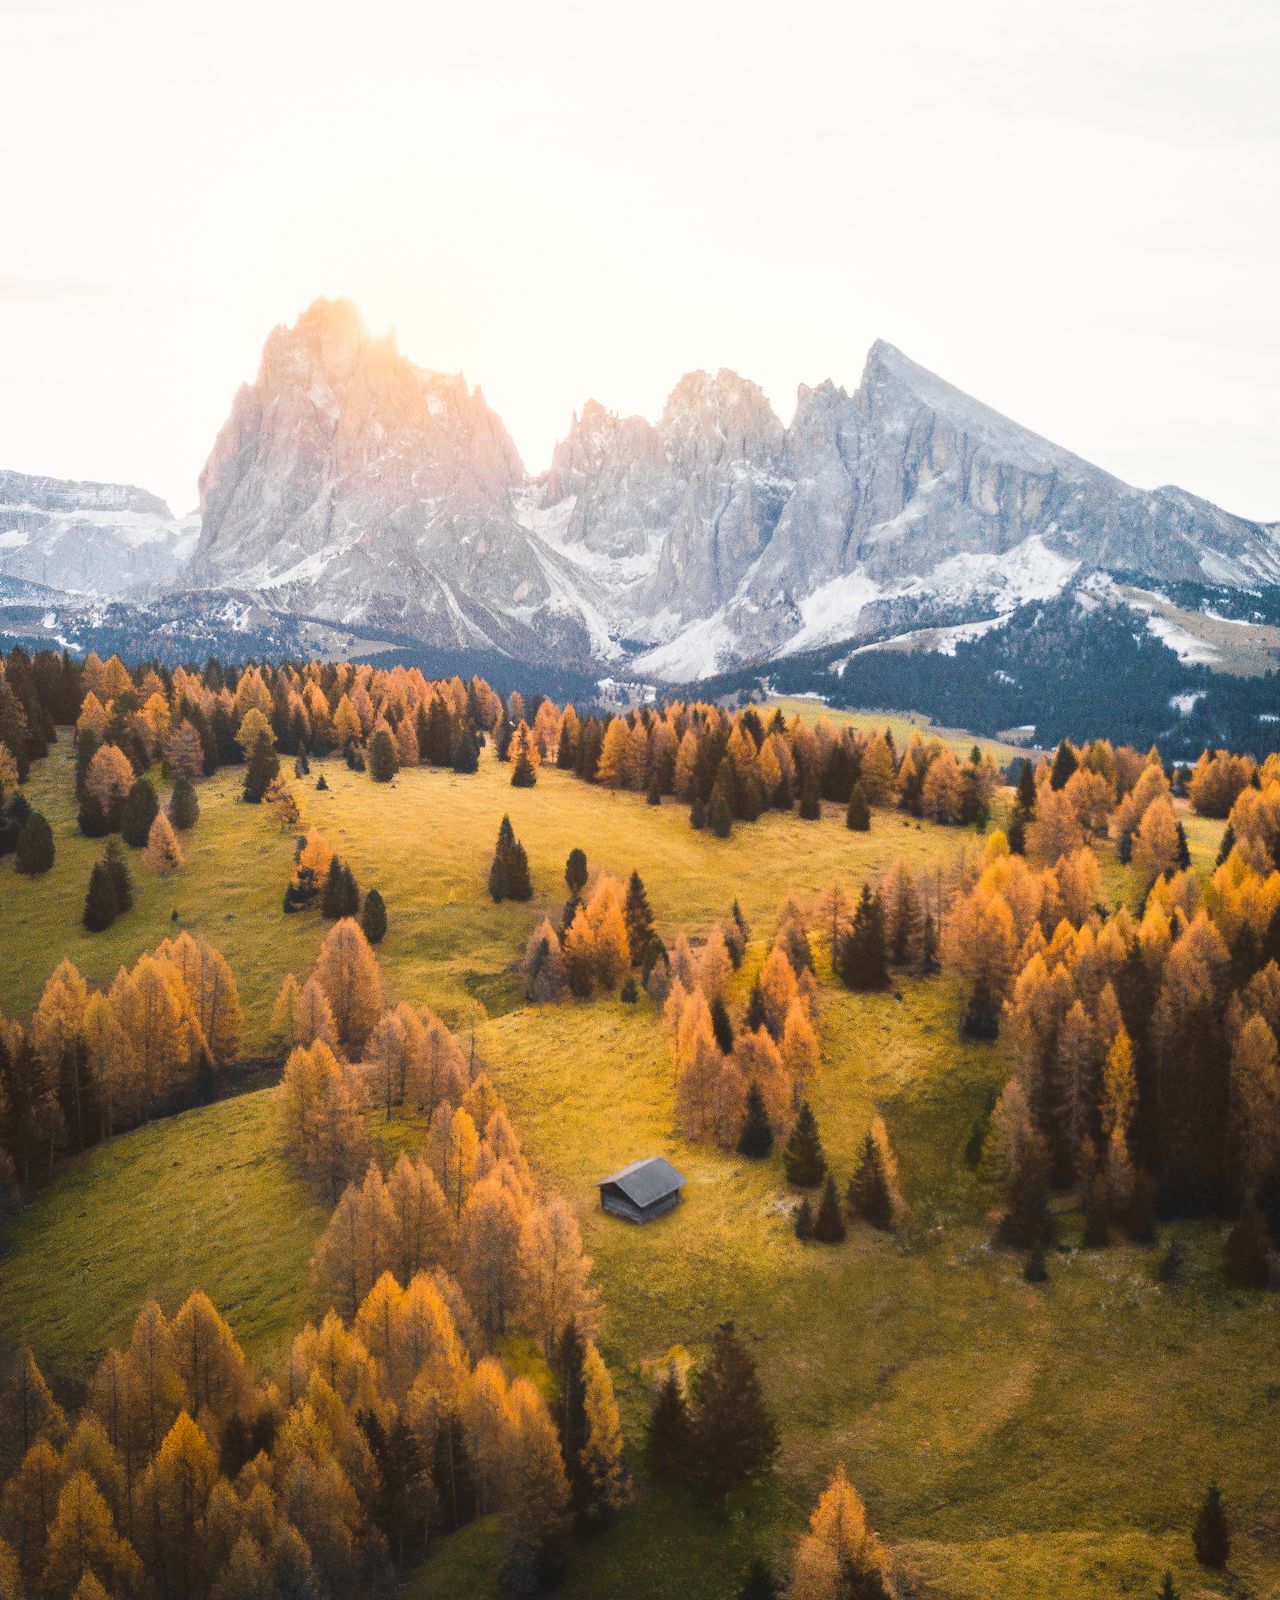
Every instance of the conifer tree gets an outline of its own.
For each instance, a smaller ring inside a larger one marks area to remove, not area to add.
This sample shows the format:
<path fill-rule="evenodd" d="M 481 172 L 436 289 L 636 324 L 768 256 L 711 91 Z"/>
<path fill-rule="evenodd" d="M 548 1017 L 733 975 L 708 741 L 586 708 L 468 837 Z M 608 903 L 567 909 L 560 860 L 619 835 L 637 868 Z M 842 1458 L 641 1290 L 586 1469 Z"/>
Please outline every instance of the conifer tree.
<path fill-rule="evenodd" d="M 366 895 L 361 913 L 361 928 L 370 945 L 375 946 L 381 942 L 387 932 L 387 914 L 384 900 L 377 888 L 371 888 Z"/>
<path fill-rule="evenodd" d="M 724 839 L 731 835 L 733 822 L 733 813 L 729 802 L 723 792 L 715 792 L 712 797 L 707 815 L 707 822 L 712 832 L 717 838 Z M 699 825 L 694 821 L 694 827 Z"/>
<path fill-rule="evenodd" d="M 870 992 L 888 988 L 889 979 L 883 911 L 878 893 L 874 893 L 868 884 L 864 884 L 851 929 L 841 951 L 841 975 L 846 986 L 857 991 Z"/>
<path fill-rule="evenodd" d="M 389 730 L 384 727 L 375 731 L 370 741 L 368 763 L 370 775 L 373 781 L 381 783 L 388 783 L 395 777 L 399 766 L 395 742 Z"/>
<path fill-rule="evenodd" d="M 522 730 L 517 747 L 511 778 L 511 786 L 519 788 L 533 788 L 537 782 L 537 775 L 530 757 L 527 734 Z"/>
<path fill-rule="evenodd" d="M 579 1457 L 586 1486 L 588 1516 L 595 1521 L 605 1520 L 624 1504 L 629 1492 L 623 1461 L 623 1443 L 620 1419 L 611 1376 L 595 1344 L 587 1341 L 583 1363 L 586 1438 Z"/>
<path fill-rule="evenodd" d="M 488 879 L 489 892 L 495 903 L 506 899 L 526 901 L 532 898 L 532 887 L 526 854 L 523 847 L 515 837 L 509 818 L 504 816 L 500 825 L 495 852 Z"/>
<path fill-rule="evenodd" d="M 1220 1490 L 1216 1484 L 1211 1484 L 1207 1491 L 1198 1513 L 1193 1529 L 1193 1546 L 1197 1560 L 1202 1565 L 1213 1570 L 1220 1570 L 1226 1567 L 1230 1556 L 1230 1530 Z"/>
<path fill-rule="evenodd" d="M 479 747 L 475 733 L 469 726 L 464 726 L 459 732 L 453 749 L 452 766 L 454 772 L 461 775 L 469 775 L 477 772 L 479 764 Z"/>
<path fill-rule="evenodd" d="M 1036 803 L 1035 763 L 1028 758 L 1024 758 L 1021 763 L 1016 790 L 1016 805 L 1019 813 L 1028 820 L 1035 815 Z"/>
<path fill-rule="evenodd" d="M 168 876 L 179 870 L 183 863 L 183 854 L 172 826 L 163 811 L 157 811 L 152 821 L 147 839 L 144 858 L 148 866 L 159 875 Z"/>
<path fill-rule="evenodd" d="M 771 1153 L 774 1137 L 759 1083 L 753 1079 L 747 1089 L 743 1119 L 736 1147 L 739 1154 L 751 1159 L 762 1159 Z"/>
<path fill-rule="evenodd" d="M 551 1363 L 557 1391 L 552 1409 L 569 1483 L 572 1509 L 578 1518 L 585 1518 L 590 1508 L 590 1488 L 584 1458 L 588 1435 L 586 1404 L 585 1344 L 575 1319 L 570 1317 L 555 1345 Z"/>
<path fill-rule="evenodd" d="M 108 839 L 102 860 L 108 874 L 115 896 L 116 915 L 121 915 L 133 908 L 133 885 L 126 858 L 117 840 Z"/>
<path fill-rule="evenodd" d="M 850 1216 L 859 1219 L 880 1230 L 892 1230 L 894 1223 L 894 1205 L 893 1198 L 880 1147 L 869 1132 L 864 1139 L 857 1167 L 848 1184 L 846 1202 Z"/>
<path fill-rule="evenodd" d="M 869 1527 L 864 1504 L 840 1466 L 822 1494 L 811 1517 L 808 1530 L 797 1545 L 788 1600 L 893 1600 L 894 1590 L 889 1578 L 887 1558 L 880 1540 Z"/>
<path fill-rule="evenodd" d="M 55 848 L 52 830 L 41 812 L 29 811 L 18 832 L 15 850 L 15 870 L 20 874 L 27 876 L 43 875 L 53 867 L 55 858 Z"/>
<path fill-rule="evenodd" d="M 92 868 L 82 916 L 83 927 L 90 933 L 104 931 L 111 926 L 117 915 L 116 895 L 109 870 L 104 861 L 100 861 Z"/>
<path fill-rule="evenodd" d="M 865 832 L 871 829 L 871 816 L 863 784 L 859 781 L 853 785 L 846 811 L 846 826 L 849 830 Z"/>
<path fill-rule="evenodd" d="M 710 1353 L 696 1374 L 692 1406 L 693 1452 L 696 1480 L 713 1503 L 719 1503 L 738 1482 L 761 1475 L 772 1463 L 779 1446 L 777 1428 L 765 1402 L 756 1366 L 751 1354 L 730 1323 L 724 1323 L 714 1335 Z"/>
<path fill-rule="evenodd" d="M 1058 746 L 1051 769 L 1050 778 L 1051 787 L 1055 790 L 1062 790 L 1078 768 L 1078 760 L 1075 750 L 1065 738 Z"/>
<path fill-rule="evenodd" d="M 192 781 L 185 777 L 179 777 L 175 782 L 168 806 L 168 814 L 171 822 L 176 829 L 187 831 L 193 828 L 199 820 L 200 809 L 197 791 Z"/>
<path fill-rule="evenodd" d="M 320 895 L 320 908 L 322 916 L 328 920 L 336 920 L 342 916 L 343 898 L 342 863 L 335 853 L 330 859 Z"/>
<path fill-rule="evenodd" d="M 845 1240 L 847 1232 L 834 1178 L 828 1171 L 821 1200 L 813 1224 L 813 1239 L 825 1243 L 838 1243 Z"/>
<path fill-rule="evenodd" d="M 713 1033 L 717 1044 L 722 1054 L 727 1056 L 732 1053 L 734 1045 L 734 1029 L 725 1001 L 720 993 L 715 993 L 710 1002 L 710 1015 Z"/>
<path fill-rule="evenodd" d="M 260 804 L 269 787 L 279 775 L 279 760 L 269 733 L 261 731 L 254 741 L 247 763 L 243 787 L 243 798 L 247 803 Z"/>
<path fill-rule="evenodd" d="M 654 931 L 653 916 L 645 888 L 638 871 L 633 870 L 629 880 L 624 907 L 624 919 L 630 952 L 631 966 L 640 967 Z"/>
<path fill-rule="evenodd" d="M 821 1183 L 826 1172 L 826 1160 L 815 1118 L 807 1100 L 800 1107 L 783 1153 L 784 1170 L 788 1183 L 797 1188 L 815 1188 Z"/>
<path fill-rule="evenodd" d="M 121 815 L 121 834 L 124 842 L 134 848 L 142 849 L 146 846 L 151 825 L 159 810 L 159 802 L 154 788 L 147 777 L 140 777 L 133 783 L 125 799 Z"/>
<path fill-rule="evenodd" d="M 685 1477 L 692 1468 L 693 1445 L 692 1422 L 688 1401 L 676 1367 L 672 1363 L 660 1384 L 651 1413 L 646 1437 L 646 1452 L 651 1469 L 655 1476 L 668 1479 Z"/>
<path fill-rule="evenodd" d="M 586 885 L 588 877 L 588 862 L 585 852 L 575 847 L 569 854 L 566 863 L 564 875 L 567 888 L 571 897 L 579 898 Z"/>
<path fill-rule="evenodd" d="M 816 773 L 811 766 L 805 773 L 802 787 L 798 814 L 802 820 L 820 820 L 821 810 L 817 777 Z"/>

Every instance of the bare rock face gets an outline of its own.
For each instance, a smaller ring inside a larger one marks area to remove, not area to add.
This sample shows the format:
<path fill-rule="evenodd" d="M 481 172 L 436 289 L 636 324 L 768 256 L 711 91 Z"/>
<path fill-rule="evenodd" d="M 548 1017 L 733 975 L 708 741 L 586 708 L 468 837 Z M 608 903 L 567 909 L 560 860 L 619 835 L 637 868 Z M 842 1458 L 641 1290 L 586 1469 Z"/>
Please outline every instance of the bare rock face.
<path fill-rule="evenodd" d="M 682 628 L 641 660 L 658 675 L 682 676 L 837 641 L 1006 614 L 1022 602 L 1052 597 L 1077 576 L 1104 571 L 1155 581 L 1248 585 L 1280 582 L 1280 545 L 1273 528 L 1236 518 L 1177 490 L 1139 491 L 976 402 L 882 342 L 868 356 L 861 385 L 852 396 L 829 383 L 801 390 L 778 470 L 784 498 L 766 545 L 707 626 Z"/>
<path fill-rule="evenodd" d="M 201 478 L 203 526 L 185 584 L 256 594 L 270 607 L 446 646 L 491 647 L 532 660 L 594 666 L 639 649 L 636 670 L 679 680 L 826 644 L 1005 616 L 1027 600 L 1048 599 L 1091 575 L 1245 587 L 1280 583 L 1280 545 L 1275 528 L 1238 519 L 1177 489 L 1137 490 L 981 405 L 881 342 L 871 348 L 859 388 L 801 387 L 793 423 L 784 429 L 759 387 L 728 370 L 681 378 L 657 422 L 614 415 L 592 400 L 575 417 L 543 477 L 529 478 L 500 420 L 464 379 L 415 368 L 386 340 L 371 340 L 351 304 L 322 301 L 268 339 L 257 380 L 240 391 Z"/>
<path fill-rule="evenodd" d="M 352 625 L 373 625 L 441 646 L 494 647 L 540 660 L 587 657 L 592 645 L 579 610 L 559 589 L 554 557 L 537 546 L 512 517 L 512 495 L 526 477 L 517 452 L 499 418 L 462 378 L 414 368 L 387 340 L 371 340 L 350 303 L 319 301 L 290 330 L 279 326 L 267 340 L 257 381 L 241 389 L 201 477 L 202 532 L 187 580 L 194 587 L 230 586 L 260 592 L 271 605 Z"/>
<path fill-rule="evenodd" d="M 194 547 L 198 531 L 198 519 L 175 519 L 164 501 L 134 486 L 68 481 L 0 471 L 0 574 L 73 593 L 103 598 L 131 595 L 177 582 Z"/>

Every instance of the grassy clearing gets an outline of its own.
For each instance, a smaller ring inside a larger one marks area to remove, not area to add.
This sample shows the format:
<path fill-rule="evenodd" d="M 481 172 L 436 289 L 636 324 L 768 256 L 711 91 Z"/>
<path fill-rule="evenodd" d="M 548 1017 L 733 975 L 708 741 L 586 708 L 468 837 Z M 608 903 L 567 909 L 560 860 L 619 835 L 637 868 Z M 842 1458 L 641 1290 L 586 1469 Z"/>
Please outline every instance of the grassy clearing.
<path fill-rule="evenodd" d="M 789 1231 L 778 1158 L 759 1166 L 681 1141 L 675 1131 L 672 1075 L 659 1019 L 647 1002 L 523 1008 L 511 970 L 530 928 L 563 900 L 562 861 L 580 843 L 596 867 L 643 873 L 663 932 L 704 929 L 737 896 L 762 937 L 786 892 L 809 892 L 837 874 L 856 882 L 904 851 L 923 865 L 974 845 L 973 836 L 878 815 L 870 835 L 848 834 L 833 807 L 819 826 L 775 815 L 723 842 L 691 831 L 684 808 L 595 790 L 553 771 L 524 793 L 488 762 L 472 780 L 415 770 L 384 790 L 327 762 L 328 795 L 302 791 L 307 815 L 387 898 L 392 923 L 382 961 L 392 991 L 457 1019 L 485 1005 L 480 1041 L 535 1166 L 577 1207 L 608 1311 L 601 1340 L 615 1372 L 629 1436 L 638 1441 L 654 1374 L 676 1346 L 697 1351 L 726 1316 L 751 1336 L 783 1425 L 784 1447 L 772 1486 L 716 1518 L 640 1478 L 636 1502 L 617 1526 L 576 1551 L 563 1593 L 572 1600 L 622 1592 L 646 1600 L 726 1597 L 753 1548 L 784 1556 L 828 1472 L 844 1461 L 896 1551 L 911 1592 L 930 1600 L 1150 1594 L 1168 1564 L 1187 1595 L 1276 1593 L 1280 1333 L 1271 1302 L 1220 1287 L 1213 1230 L 1189 1228 L 1190 1270 L 1182 1287 L 1157 1287 L 1150 1253 L 1130 1248 L 1055 1255 L 1046 1289 L 1023 1284 L 1017 1261 L 985 1250 L 984 1200 L 961 1156 L 972 1120 L 1005 1069 L 994 1051 L 956 1042 L 957 993 L 941 980 L 865 999 L 823 985 L 819 1012 L 825 1062 L 812 1096 L 834 1166 L 843 1179 L 874 1109 L 885 1114 L 900 1154 L 913 1216 L 900 1241 L 860 1231 L 838 1250 L 799 1246 Z M 50 1369 L 77 1377 L 150 1291 L 172 1304 L 195 1283 L 207 1287 L 253 1353 L 267 1355 L 307 1312 L 306 1264 L 321 1215 L 281 1162 L 261 1092 L 136 1132 L 70 1166 L 22 1215 L 0 1273 L 0 1345 L 29 1338 Z M 139 908 L 108 934 L 90 939 L 77 920 L 94 844 L 72 837 L 68 752 L 61 748 L 34 776 L 31 796 L 56 826 L 60 859 L 49 880 L 5 879 L 0 1001 L 9 1016 L 25 1011 L 64 950 L 98 980 L 166 934 L 171 907 L 221 945 L 237 971 L 256 1040 L 283 971 L 309 964 L 323 932 L 317 918 L 279 913 L 290 849 L 263 812 L 239 804 L 237 773 L 206 782 L 187 870 L 167 886 L 138 866 Z M 643 1230 L 603 1217 L 593 1181 L 622 1161 L 660 1149 L 689 1177 L 684 1206 Z M 1218 1475 L 1244 1538 L 1233 1585 L 1216 1590 L 1189 1568 L 1188 1519 L 1208 1476 Z M 487 1593 L 501 1542 L 490 1524 L 447 1542 L 408 1591 L 442 1600 Z M 493 907 L 482 890 L 498 821 L 507 809 L 529 852 L 538 897 L 531 905 Z M 1189 820 L 1195 864 L 1211 864 L 1222 826 Z M 1124 895 L 1127 876 L 1110 861 L 1108 892 Z M 393 1124 L 390 1145 L 415 1136 Z"/>
<path fill-rule="evenodd" d="M 879 732 L 889 728 L 899 751 L 915 732 L 926 738 L 937 738 L 961 756 L 967 756 L 975 744 L 1003 765 L 1014 758 L 1028 754 L 1025 749 L 1012 743 L 934 724 L 930 718 L 922 714 L 871 710 L 851 710 L 826 705 L 817 700 L 804 697 L 773 696 L 761 704 L 769 711 L 776 707 L 787 717 L 798 714 L 810 722 L 822 715 L 838 727 L 848 726 L 862 731 Z"/>
<path fill-rule="evenodd" d="M 75 1161 L 18 1217 L 0 1274 L 0 1342 L 30 1342 L 54 1372 L 82 1378 L 106 1346 L 125 1337 L 140 1301 L 153 1294 L 171 1312 L 193 1286 L 205 1288 L 255 1356 L 271 1349 L 305 1319 L 309 1254 L 324 1217 L 278 1153 L 266 1090 L 141 1128 Z"/>

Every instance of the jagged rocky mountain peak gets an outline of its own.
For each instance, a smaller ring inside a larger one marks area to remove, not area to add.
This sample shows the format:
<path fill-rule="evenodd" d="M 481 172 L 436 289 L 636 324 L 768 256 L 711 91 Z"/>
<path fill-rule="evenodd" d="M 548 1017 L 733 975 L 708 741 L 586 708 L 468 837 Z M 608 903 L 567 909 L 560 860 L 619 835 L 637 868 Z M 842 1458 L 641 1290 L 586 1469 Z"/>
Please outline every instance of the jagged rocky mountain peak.
<path fill-rule="evenodd" d="M 500 417 L 463 376 L 416 367 L 389 337 L 372 337 L 350 300 L 320 300 L 268 336 L 256 379 L 241 388 L 204 468 L 199 542 L 184 574 L 177 539 L 161 582 L 240 596 L 269 612 L 313 616 L 348 629 L 379 629 L 447 648 L 491 648 L 536 661 L 610 668 L 681 680 L 812 649 L 999 626 L 1018 607 L 1088 583 L 1248 586 L 1280 584 L 1278 530 L 1233 516 L 1177 488 L 1139 491 L 971 397 L 882 339 L 871 347 L 855 390 L 829 380 L 799 387 L 793 419 L 784 427 L 760 386 L 729 368 L 689 371 L 674 385 L 657 420 L 619 414 L 592 398 L 575 413 L 544 474 L 530 478 Z M 31 510 L 10 510 L 0 525 L 0 574 L 58 586 L 86 541 L 34 539 Z M 69 485 L 57 493 L 133 495 L 140 491 Z M 163 518 L 160 502 L 117 515 Z M 101 562 L 75 586 L 103 582 Z"/>

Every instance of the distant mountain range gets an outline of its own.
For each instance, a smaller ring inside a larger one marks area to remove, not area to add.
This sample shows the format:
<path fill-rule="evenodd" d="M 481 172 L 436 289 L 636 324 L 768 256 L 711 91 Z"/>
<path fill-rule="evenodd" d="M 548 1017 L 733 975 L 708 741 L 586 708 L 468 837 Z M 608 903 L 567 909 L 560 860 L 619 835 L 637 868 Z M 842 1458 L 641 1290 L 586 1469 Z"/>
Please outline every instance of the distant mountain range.
<path fill-rule="evenodd" d="M 180 634 L 301 637 L 319 627 L 337 650 L 361 641 L 494 656 L 574 672 L 672 683 L 783 671 L 827 687 L 873 652 L 953 654 L 1060 599 L 1084 622 L 1100 612 L 1169 647 L 1184 666 L 1255 675 L 1280 660 L 1280 527 L 1236 517 L 1175 487 L 1139 491 L 990 410 L 880 341 L 870 349 L 859 388 L 801 387 L 792 423 L 784 427 L 758 386 L 730 371 L 688 373 L 675 387 L 658 422 L 614 415 L 593 399 L 574 417 L 545 474 L 531 476 L 479 387 L 413 366 L 388 339 L 371 339 L 350 302 L 318 301 L 291 326 L 270 333 L 256 380 L 239 391 L 202 473 L 200 517 L 174 520 L 164 503 L 137 489 L 0 475 L 0 576 L 63 592 L 53 620 L 100 606 L 141 606 Z"/>

